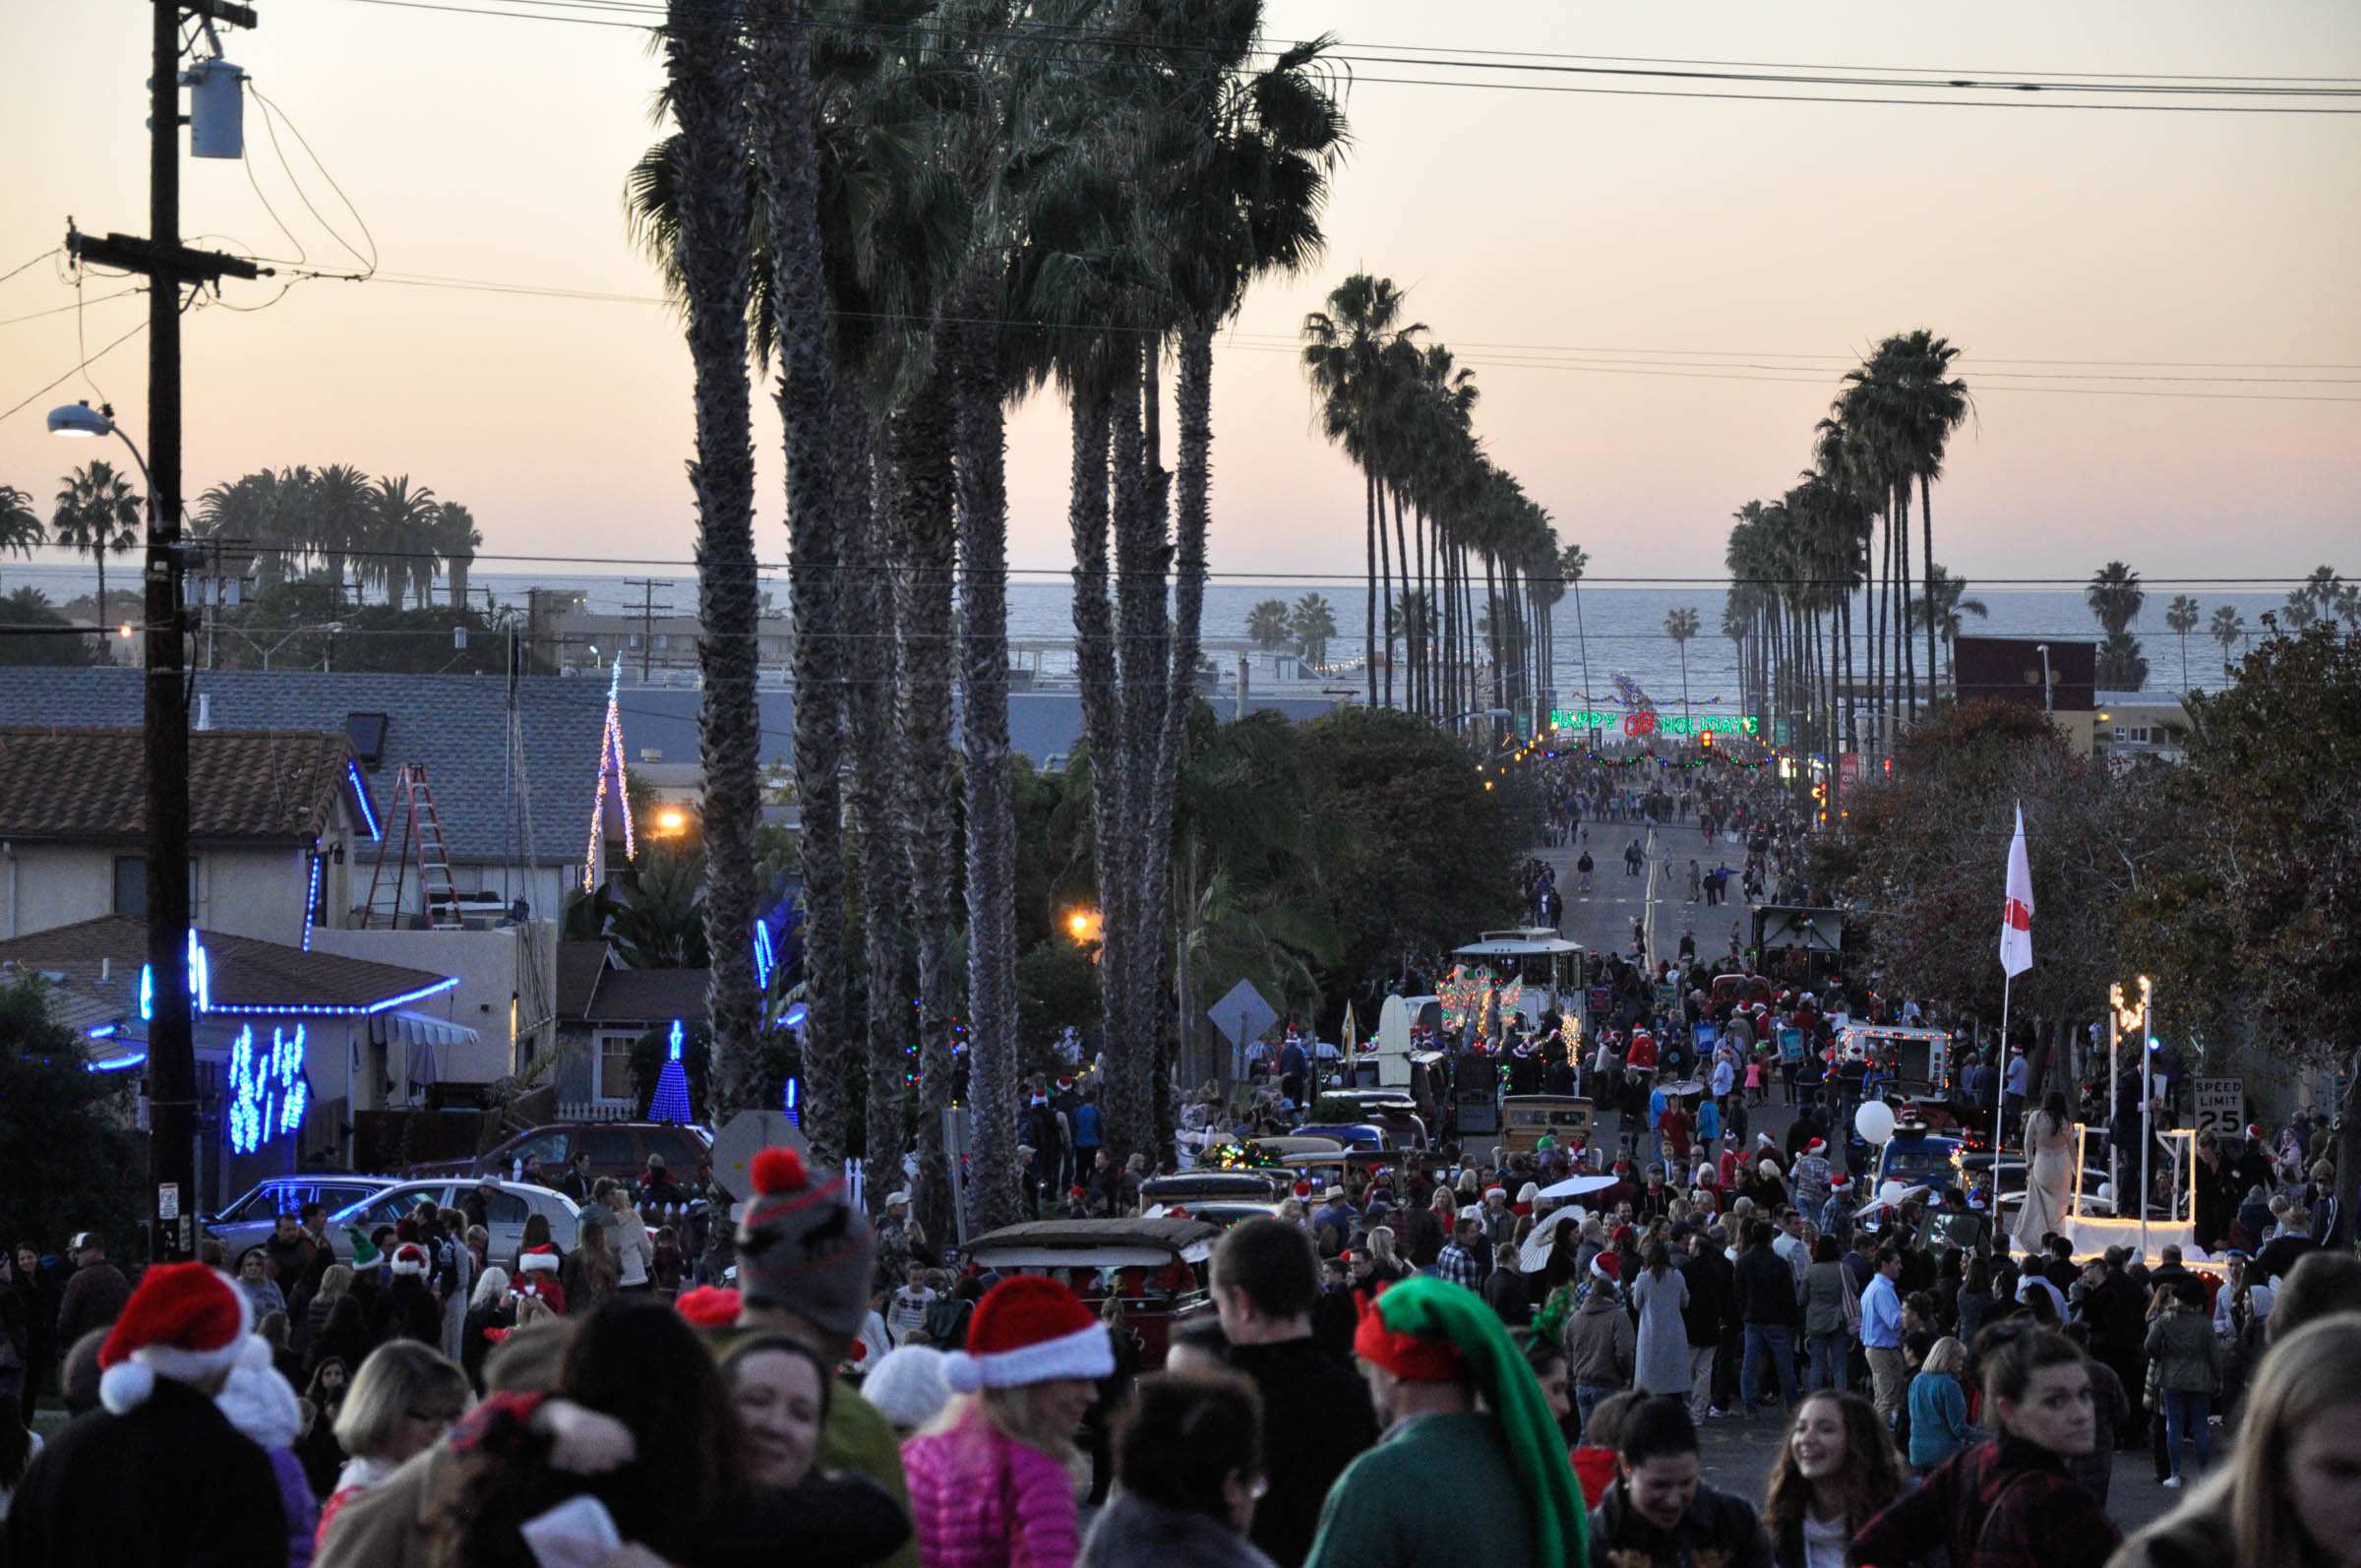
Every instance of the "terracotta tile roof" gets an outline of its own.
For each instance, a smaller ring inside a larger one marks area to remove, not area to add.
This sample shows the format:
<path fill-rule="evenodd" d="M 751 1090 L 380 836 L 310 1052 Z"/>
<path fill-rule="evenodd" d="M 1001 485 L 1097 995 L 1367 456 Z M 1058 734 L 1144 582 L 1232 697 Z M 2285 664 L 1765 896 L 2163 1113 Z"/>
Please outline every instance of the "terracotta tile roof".
<path fill-rule="evenodd" d="M 335 819 L 339 796 L 351 797 L 350 743 L 340 731 L 207 730 L 190 734 L 191 840 L 196 844 L 246 841 L 307 843 L 325 834 Z M 128 728 L 0 726 L 0 838 L 137 841 L 147 837 L 143 734 Z"/>
<path fill-rule="evenodd" d="M 378 1010 L 442 986 L 448 977 L 416 969 L 215 933 L 198 933 L 208 958 L 212 1011 L 221 1013 L 302 1007 Z M 24 969 L 110 962 L 114 973 L 136 976 L 147 955 L 148 928 L 146 922 L 108 915 L 0 943 L 0 963 L 14 962 Z"/>

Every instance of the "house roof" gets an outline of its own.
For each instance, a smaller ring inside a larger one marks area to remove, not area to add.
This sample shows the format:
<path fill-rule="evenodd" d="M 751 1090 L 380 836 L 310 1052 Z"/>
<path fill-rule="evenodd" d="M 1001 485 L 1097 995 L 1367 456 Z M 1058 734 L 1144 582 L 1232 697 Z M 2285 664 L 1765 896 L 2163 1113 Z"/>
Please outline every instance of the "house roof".
<path fill-rule="evenodd" d="M 197 935 L 206 954 L 212 1013 L 303 1011 L 379 1012 L 451 987 L 456 981 L 431 972 L 201 930 Z M 51 964 L 95 966 L 103 958 L 117 974 L 135 975 L 147 959 L 148 923 L 119 916 L 105 916 L 0 942 L 0 962 L 35 970 Z"/>
<path fill-rule="evenodd" d="M 312 671 L 204 671 L 194 677 L 195 693 L 217 727 L 345 731 L 355 715 L 382 714 L 388 719 L 379 762 L 365 768 L 381 814 L 389 802 L 395 770 L 407 761 L 426 765 L 449 851 L 456 863 L 511 864 L 519 859 L 517 814 L 509 784 L 507 680 L 497 675 L 346 674 Z M 594 799 L 607 688 L 603 681 L 543 676 L 515 683 L 534 859 L 551 866 L 574 865 L 582 860 Z M 137 727 L 142 721 L 142 672 L 134 668 L 0 668 L 0 725 L 97 725 Z M 632 719 L 623 720 L 629 747 Z"/>
<path fill-rule="evenodd" d="M 634 1024 L 651 1026 L 676 1018 L 689 1022 L 702 1022 L 707 1018 L 706 995 L 709 973 L 706 969 L 631 970 L 609 967 L 599 977 L 593 994 L 580 1018 L 586 1022 L 600 1024 Z"/>
<path fill-rule="evenodd" d="M 193 842 L 310 843 L 330 831 L 341 799 L 351 802 L 360 777 L 347 766 L 351 747 L 339 724 L 334 730 L 207 730 L 190 734 L 190 835 Z M 0 838 L 139 841 L 147 837 L 143 735 L 137 728 L 0 726 Z"/>
<path fill-rule="evenodd" d="M 556 965 L 556 1002 L 558 1017 L 575 1020 L 586 1015 L 609 956 L 608 943 L 602 939 L 563 940 L 558 945 Z"/>
<path fill-rule="evenodd" d="M 617 703 L 626 734 L 628 760 L 634 769 L 645 763 L 695 763 L 700 760 L 699 718 L 702 693 L 687 688 L 626 687 Z M 1081 743 L 1083 724 L 1079 693 L 1071 690 L 1012 693 L 1009 697 L 1010 745 L 1040 767 L 1052 758 L 1069 756 Z M 760 761 L 765 766 L 785 765 L 793 760 L 794 694 L 791 688 L 758 689 Z M 1292 721 L 1313 721 L 1343 705 L 1330 696 L 1249 695 L 1248 711 L 1275 711 Z M 1226 722 L 1238 715 L 1235 694 L 1219 694 L 1209 699 L 1217 716 Z M 952 729 L 955 744 L 958 734 L 958 713 L 954 705 Z"/>

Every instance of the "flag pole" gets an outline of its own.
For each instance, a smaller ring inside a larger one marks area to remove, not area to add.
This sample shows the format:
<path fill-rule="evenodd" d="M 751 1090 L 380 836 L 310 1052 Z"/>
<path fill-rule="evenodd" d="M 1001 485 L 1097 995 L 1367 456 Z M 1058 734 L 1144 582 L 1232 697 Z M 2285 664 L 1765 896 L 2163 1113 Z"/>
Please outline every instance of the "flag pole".
<path fill-rule="evenodd" d="M 1999 1168 L 2000 1156 L 2005 1137 L 2005 1115 L 2009 1037 L 2008 1025 L 2013 975 L 2004 972 L 2004 1000 L 1999 1042 L 1996 1051 L 1994 1137 L 1992 1151 L 1992 1200 L 1994 1223 L 1998 1227 L 2000 1206 Z M 2030 1193 L 2030 1164 L 2028 1159 L 2028 1201 Z"/>

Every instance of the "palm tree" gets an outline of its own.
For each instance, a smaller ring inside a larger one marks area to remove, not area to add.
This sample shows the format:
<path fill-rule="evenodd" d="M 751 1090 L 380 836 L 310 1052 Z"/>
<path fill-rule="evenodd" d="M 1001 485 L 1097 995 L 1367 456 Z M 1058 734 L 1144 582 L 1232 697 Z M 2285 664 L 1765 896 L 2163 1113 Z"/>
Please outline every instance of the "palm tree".
<path fill-rule="evenodd" d="M 1325 310 L 1309 313 L 1302 323 L 1302 363 L 1322 403 L 1324 432 L 1363 470 L 1366 528 L 1367 618 L 1364 635 L 1369 703 L 1379 702 L 1376 645 L 1378 615 L 1379 474 L 1383 459 L 1377 435 L 1381 413 L 1394 399 L 1402 363 L 1388 352 L 1392 344 L 1425 331 L 1423 324 L 1402 325 L 1403 296 L 1392 280 L 1355 272 L 1329 294 Z"/>
<path fill-rule="evenodd" d="M 1580 583 L 1586 573 L 1589 562 L 1586 550 L 1578 544 L 1566 544 L 1559 553 L 1557 567 L 1572 595 L 1577 620 L 1578 641 L 1582 672 L 1583 690 L 1580 707 L 1587 709 L 1591 702 L 1591 676 L 1588 664 L 1587 635 L 1580 592 Z"/>
<path fill-rule="evenodd" d="M 2201 623 L 2202 609 L 2198 601 L 2190 595 L 2180 593 L 2171 601 L 2164 618 L 2166 627 L 2180 637 L 2184 693 L 2189 687 L 2187 653 L 2189 633 L 2197 630 Z"/>
<path fill-rule="evenodd" d="M 2222 646 L 2224 678 L 2231 676 L 2230 654 L 2239 639 L 2247 634 L 2247 628 L 2239 611 L 2227 604 L 2216 607 L 2208 625 L 2208 634 Z"/>
<path fill-rule="evenodd" d="M 460 504 L 447 502 L 439 506 L 433 530 L 436 551 L 444 560 L 450 575 L 453 608 L 464 610 L 467 603 L 469 571 L 476 552 L 484 542 L 469 509 Z M 717 1048 L 721 1038 L 717 1030 L 713 1039 Z"/>
<path fill-rule="evenodd" d="M 2346 582 L 2336 589 L 2334 600 L 2334 613 L 2351 628 L 2361 631 L 2361 583 Z"/>
<path fill-rule="evenodd" d="M 427 486 L 413 486 L 407 474 L 396 477 L 381 476 L 370 489 L 370 552 L 360 569 L 364 576 L 378 582 L 386 593 L 389 606 L 396 612 L 401 608 L 406 587 L 417 580 L 421 563 L 431 583 L 435 558 L 431 526 L 435 512 L 434 492 Z"/>
<path fill-rule="evenodd" d="M 2320 616 L 2324 618 L 2333 613 L 2339 589 L 2343 586 L 2343 581 L 2331 566 L 2324 564 L 2315 568 L 2298 591 L 2312 600 Z"/>
<path fill-rule="evenodd" d="M 310 488 L 308 503 L 312 514 L 306 530 L 313 551 L 322 557 L 341 596 L 352 552 L 368 548 L 372 529 L 373 508 L 371 487 L 365 473 L 351 464 L 335 463 L 319 470 Z M 355 576 L 367 576 L 366 557 Z"/>
<path fill-rule="evenodd" d="M 14 552 L 29 558 L 34 549 L 45 542 L 45 528 L 34 509 L 31 495 L 13 486 L 0 485 L 0 553 Z"/>
<path fill-rule="evenodd" d="M 1290 631 L 1302 657 L 1314 666 L 1325 664 L 1328 640 L 1336 634 L 1337 628 L 1331 607 L 1325 597 L 1316 593 L 1306 593 L 1298 599 L 1290 614 Z"/>
<path fill-rule="evenodd" d="M 1674 640 L 1680 657 L 1684 720 L 1691 720 L 1686 677 L 1685 652 L 1686 642 L 1698 633 L 1700 625 L 1699 618 L 1694 608 L 1680 607 L 1668 611 L 1665 623 L 1665 633 Z"/>
<path fill-rule="evenodd" d="M 1956 674 L 1956 642 L 1965 616 L 1988 618 L 1988 607 L 1982 600 L 1966 597 L 1967 581 L 1939 565 L 1932 567 L 1926 580 L 1926 598 L 1913 608 L 1913 620 L 1931 620 L 1946 648 L 1946 666 Z"/>
<path fill-rule="evenodd" d="M 132 486 L 103 459 L 96 459 L 64 477 L 63 487 L 57 492 L 51 525 L 52 542 L 91 554 L 97 573 L 96 621 L 101 628 L 108 624 L 105 556 L 127 552 L 138 542 L 144 502 Z"/>
<path fill-rule="evenodd" d="M 1880 349 L 1897 384 L 1896 414 L 1906 434 L 1908 473 L 1918 481 L 1926 595 L 1931 599 L 1935 591 L 1930 485 L 1939 476 L 1949 437 L 1965 422 L 1972 406 L 1964 381 L 1946 378 L 1961 350 L 1922 328 L 1887 341 Z M 1939 618 L 1925 616 L 1927 668 L 1930 690 L 1934 677 Z"/>
<path fill-rule="evenodd" d="M 2307 629 L 2320 619 L 2321 611 L 2309 587 L 2292 590 L 2288 593 L 2280 616 L 2292 630 L 2299 633 Z"/>
<path fill-rule="evenodd" d="M 2145 598 L 2139 573 L 2119 561 L 2112 561 L 2093 575 L 2086 590 L 2087 603 L 2107 633 L 2125 633 L 2141 612 Z"/>
<path fill-rule="evenodd" d="M 2096 654 L 2096 684 L 2103 690 L 2135 693 L 2144 690 L 2149 674 L 2149 666 L 2143 653 L 2140 640 L 2127 632 L 2110 632 L 2103 640 Z"/>
<path fill-rule="evenodd" d="M 1289 607 L 1284 600 L 1273 598 L 1258 602 L 1249 613 L 1245 628 L 1246 634 L 1264 651 L 1274 651 L 1287 645 L 1292 635 Z"/>
<path fill-rule="evenodd" d="M 711 1022 L 715 1117 L 755 1106 L 762 1002 L 751 950 L 758 898 L 754 835 L 760 824 L 760 730 L 756 689 L 759 668 L 748 336 L 752 280 L 749 66 L 737 19 L 730 11 L 692 0 L 669 0 L 663 37 L 666 72 L 664 98 L 678 130 L 668 145 L 671 208 L 661 219 L 644 207 L 633 210 L 636 234 L 659 262 L 685 319 L 693 373 L 696 456 L 688 468 L 697 518 L 700 698 L 699 745 L 705 788 L 702 814 L 707 853 L 703 914 L 710 966 L 706 1003 Z M 447 504 L 441 511 L 442 549 L 451 563 L 454 602 L 463 604 L 467 570 L 480 538 L 465 508 Z"/>

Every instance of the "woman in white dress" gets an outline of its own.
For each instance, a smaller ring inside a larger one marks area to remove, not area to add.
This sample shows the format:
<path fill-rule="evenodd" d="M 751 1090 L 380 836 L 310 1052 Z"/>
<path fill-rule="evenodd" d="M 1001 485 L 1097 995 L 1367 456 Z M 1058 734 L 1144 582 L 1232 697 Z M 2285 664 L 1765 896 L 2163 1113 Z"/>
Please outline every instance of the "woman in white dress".
<path fill-rule="evenodd" d="M 2068 1212 L 2072 1170 L 2073 1127 L 2062 1093 L 2053 1090 L 2027 1119 L 2023 1143 L 2029 1164 L 2025 1203 L 2010 1234 L 2023 1252 L 2039 1254 L 2044 1236 L 2061 1233 Z"/>

